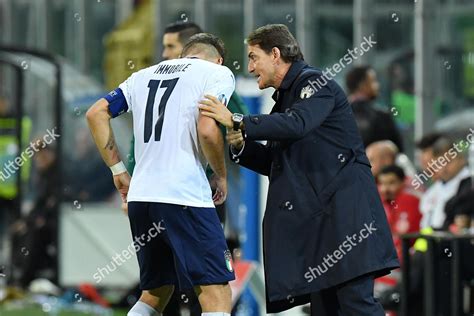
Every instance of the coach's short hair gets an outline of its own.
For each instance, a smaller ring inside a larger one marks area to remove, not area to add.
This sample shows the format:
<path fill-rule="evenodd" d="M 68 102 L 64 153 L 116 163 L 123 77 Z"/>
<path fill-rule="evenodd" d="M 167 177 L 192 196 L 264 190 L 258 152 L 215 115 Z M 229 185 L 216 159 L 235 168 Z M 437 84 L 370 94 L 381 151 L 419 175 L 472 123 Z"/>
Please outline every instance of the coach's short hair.
<path fill-rule="evenodd" d="M 201 33 L 203 32 L 201 28 L 196 24 L 192 22 L 177 22 L 167 25 L 164 32 L 165 34 L 170 33 L 178 33 L 178 39 L 183 46 L 187 41 L 188 41 L 190 37 L 196 34 Z"/>
<path fill-rule="evenodd" d="M 268 54 L 271 52 L 274 47 L 278 48 L 280 51 L 282 60 L 287 63 L 288 63 L 305 59 L 296 40 L 289 30 L 287 26 L 282 24 L 269 24 L 258 28 L 250 33 L 246 40 L 247 45 L 257 45 Z"/>
<path fill-rule="evenodd" d="M 209 47 L 224 60 L 226 52 L 224 44 L 221 39 L 214 35 L 209 33 L 200 33 L 192 36 L 185 45 L 182 51 L 182 56 L 186 56 L 188 54 L 201 46 L 205 46 Z"/>

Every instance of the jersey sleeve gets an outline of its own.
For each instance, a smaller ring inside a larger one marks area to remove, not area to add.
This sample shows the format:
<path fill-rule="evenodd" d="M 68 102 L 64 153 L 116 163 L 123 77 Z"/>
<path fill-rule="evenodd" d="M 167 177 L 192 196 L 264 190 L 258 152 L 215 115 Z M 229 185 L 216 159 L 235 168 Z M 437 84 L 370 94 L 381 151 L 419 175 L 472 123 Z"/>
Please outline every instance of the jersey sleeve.
<path fill-rule="evenodd" d="M 132 112 L 133 107 L 132 100 L 132 96 L 133 88 L 136 77 L 136 73 L 134 73 L 122 83 L 119 86 L 119 88 L 122 92 L 124 96 L 126 102 L 128 106 L 127 112 Z"/>
<path fill-rule="evenodd" d="M 223 67 L 211 74 L 207 82 L 204 92 L 209 95 L 217 97 L 221 102 L 227 106 L 230 99 L 235 89 L 235 78 L 232 72 L 226 67 L 222 66 Z"/>

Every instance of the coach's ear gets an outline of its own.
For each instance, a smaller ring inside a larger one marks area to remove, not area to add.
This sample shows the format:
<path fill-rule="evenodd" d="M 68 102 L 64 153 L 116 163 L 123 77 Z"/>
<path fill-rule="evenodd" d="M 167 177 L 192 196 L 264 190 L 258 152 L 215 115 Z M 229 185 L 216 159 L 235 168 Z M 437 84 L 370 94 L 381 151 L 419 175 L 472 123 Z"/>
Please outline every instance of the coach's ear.
<path fill-rule="evenodd" d="M 279 48 L 277 47 L 273 47 L 271 52 L 271 56 L 273 60 L 273 61 L 278 62 L 280 60 L 281 56 L 281 52 Z"/>

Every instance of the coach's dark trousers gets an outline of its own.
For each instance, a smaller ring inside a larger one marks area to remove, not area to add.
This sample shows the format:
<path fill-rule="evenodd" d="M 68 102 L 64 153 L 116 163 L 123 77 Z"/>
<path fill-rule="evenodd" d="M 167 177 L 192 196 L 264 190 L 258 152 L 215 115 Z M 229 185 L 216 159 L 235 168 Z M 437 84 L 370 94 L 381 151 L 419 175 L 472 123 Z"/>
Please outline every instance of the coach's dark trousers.
<path fill-rule="evenodd" d="M 373 296 L 374 281 L 372 275 L 367 275 L 347 282 L 337 286 L 311 294 L 311 316 L 386 316 L 382 306 Z"/>

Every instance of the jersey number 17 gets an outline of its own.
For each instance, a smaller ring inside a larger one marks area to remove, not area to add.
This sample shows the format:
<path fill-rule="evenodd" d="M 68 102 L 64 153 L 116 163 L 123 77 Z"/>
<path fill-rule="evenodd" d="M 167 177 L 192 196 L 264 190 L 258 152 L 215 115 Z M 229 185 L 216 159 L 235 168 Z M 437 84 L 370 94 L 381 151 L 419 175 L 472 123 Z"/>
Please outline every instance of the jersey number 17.
<path fill-rule="evenodd" d="M 153 112 L 155 101 L 155 99 L 158 88 L 166 88 L 166 89 L 161 99 L 159 104 L 158 115 L 158 119 L 155 125 L 155 141 L 160 141 L 161 137 L 165 111 L 167 103 L 171 94 L 174 89 L 179 78 L 168 80 L 150 80 L 148 85 L 149 91 L 145 113 L 144 136 L 144 142 L 148 143 L 151 137 L 152 132 L 153 118 Z"/>

